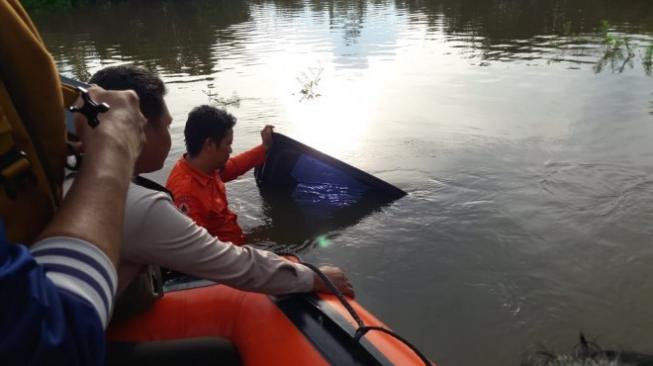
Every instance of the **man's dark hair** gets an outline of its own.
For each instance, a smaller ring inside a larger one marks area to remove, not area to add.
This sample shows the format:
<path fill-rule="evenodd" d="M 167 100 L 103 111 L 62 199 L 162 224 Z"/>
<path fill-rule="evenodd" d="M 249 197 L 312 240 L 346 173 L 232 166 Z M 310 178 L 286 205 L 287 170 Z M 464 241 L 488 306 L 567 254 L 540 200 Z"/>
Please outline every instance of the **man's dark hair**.
<path fill-rule="evenodd" d="M 107 67 L 95 73 L 88 82 L 92 84 L 95 84 L 107 90 L 134 90 L 139 97 L 141 113 L 149 120 L 154 120 L 160 118 L 164 112 L 164 102 L 163 97 L 167 91 L 163 81 L 154 73 L 146 69 L 132 65 L 120 65 Z"/>
<path fill-rule="evenodd" d="M 236 123 L 236 118 L 228 112 L 209 105 L 202 105 L 192 109 L 188 116 L 184 131 L 187 153 L 192 157 L 197 156 L 201 151 L 204 141 L 209 138 L 217 142 L 221 141 L 226 135 L 228 130 L 233 128 Z"/>

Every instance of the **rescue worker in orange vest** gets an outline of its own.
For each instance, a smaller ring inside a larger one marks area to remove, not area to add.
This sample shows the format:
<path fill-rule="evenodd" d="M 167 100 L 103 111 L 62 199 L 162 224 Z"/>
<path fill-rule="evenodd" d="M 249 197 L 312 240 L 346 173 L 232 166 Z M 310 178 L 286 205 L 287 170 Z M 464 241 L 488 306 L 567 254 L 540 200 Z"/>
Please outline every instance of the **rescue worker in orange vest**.
<path fill-rule="evenodd" d="M 261 131 L 262 144 L 231 158 L 233 138 L 233 128 L 237 119 L 226 111 L 207 105 L 203 105 L 193 109 L 189 114 L 184 131 L 187 152 L 177 161 L 168 178 L 166 186 L 173 194 L 175 203 L 179 209 L 210 233 L 221 240 L 240 245 L 245 244 L 246 238 L 237 221 L 237 215 L 228 208 L 225 183 L 237 178 L 265 161 L 267 149 L 271 146 L 273 127 L 268 125 Z"/>

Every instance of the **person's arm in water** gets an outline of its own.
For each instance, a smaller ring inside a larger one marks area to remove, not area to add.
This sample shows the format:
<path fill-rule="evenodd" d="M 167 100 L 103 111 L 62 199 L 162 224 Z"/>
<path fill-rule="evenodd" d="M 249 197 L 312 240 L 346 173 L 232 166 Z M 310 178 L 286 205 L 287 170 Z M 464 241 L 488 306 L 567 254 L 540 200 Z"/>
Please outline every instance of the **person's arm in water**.
<path fill-rule="evenodd" d="M 225 182 L 236 179 L 254 167 L 263 164 L 266 158 L 266 152 L 272 144 L 273 140 L 272 135 L 274 127 L 270 125 L 266 125 L 261 131 L 261 136 L 262 144 L 229 159 L 222 170 L 220 172 L 221 179 Z"/>

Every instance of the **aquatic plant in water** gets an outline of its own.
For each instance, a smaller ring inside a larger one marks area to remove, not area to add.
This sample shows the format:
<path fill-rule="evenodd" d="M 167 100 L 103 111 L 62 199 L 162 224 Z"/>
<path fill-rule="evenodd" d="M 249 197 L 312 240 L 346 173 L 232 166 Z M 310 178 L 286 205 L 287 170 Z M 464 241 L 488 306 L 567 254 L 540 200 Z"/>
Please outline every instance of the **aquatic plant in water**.
<path fill-rule="evenodd" d="M 652 76 L 653 66 L 653 43 L 652 43 L 646 47 L 644 56 L 642 58 L 642 64 L 645 71 L 648 76 Z"/>
<path fill-rule="evenodd" d="M 594 71 L 597 73 L 601 72 L 608 64 L 612 70 L 620 73 L 624 71 L 626 66 L 634 67 L 632 61 L 635 54 L 632 48 L 630 38 L 615 34 L 610 31 L 610 25 L 606 20 L 602 20 L 600 27 L 600 31 L 602 36 L 603 51 L 603 55 L 594 66 Z"/>
<path fill-rule="evenodd" d="M 318 90 L 318 86 L 321 80 L 321 76 L 324 68 L 321 66 L 314 68 L 309 68 L 307 72 L 302 72 L 297 78 L 297 80 L 301 85 L 300 93 L 302 97 L 301 100 L 309 100 L 317 98 L 321 96 Z"/>
<path fill-rule="evenodd" d="M 209 85 L 207 89 L 201 91 L 208 97 L 209 103 L 217 107 L 226 108 L 224 107 L 233 106 L 239 108 L 241 100 L 239 96 L 234 93 L 231 98 L 226 98 L 219 96 L 217 92 L 214 91 L 212 85 Z"/>
<path fill-rule="evenodd" d="M 546 351 L 540 351 L 526 357 L 521 363 L 521 366 L 653 366 L 653 356 L 634 352 L 607 350 L 602 349 L 599 345 L 592 341 L 588 341 L 582 332 L 579 336 L 579 342 L 574 348 L 573 352 L 569 354 L 567 353 L 558 354 Z"/>

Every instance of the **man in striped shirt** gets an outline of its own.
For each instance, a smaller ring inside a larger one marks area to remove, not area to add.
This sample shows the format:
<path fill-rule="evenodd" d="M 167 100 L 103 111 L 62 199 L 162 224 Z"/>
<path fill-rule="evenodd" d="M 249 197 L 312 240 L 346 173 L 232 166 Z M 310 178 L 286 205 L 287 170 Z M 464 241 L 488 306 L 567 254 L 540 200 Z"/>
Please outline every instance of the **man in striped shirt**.
<path fill-rule="evenodd" d="M 53 62 L 27 14 L 17 0 L 0 0 L 0 213 L 0 365 L 104 365 L 104 330 L 109 320 L 117 283 L 116 265 L 119 254 L 126 193 L 136 159 L 142 147 L 144 118 L 140 113 L 138 96 L 133 92 L 109 92 L 93 87 L 88 92 L 95 101 L 109 103 L 110 110 L 97 116 L 100 123 L 95 129 L 89 128 L 84 117 L 76 116 L 77 132 L 87 142 L 86 159 L 77 180 L 66 198 L 60 201 L 65 147 L 64 99 L 59 77 Z M 28 248 L 15 242 L 32 245 Z"/>
<path fill-rule="evenodd" d="M 136 94 L 132 92 L 107 92 L 96 87 L 89 91 L 97 101 L 110 103 L 112 109 L 98 117 L 100 124 L 95 130 L 87 126 L 84 117 L 77 117 L 78 132 L 83 135 L 87 146 L 84 164 L 75 183 L 57 213 L 41 235 L 39 240 L 29 248 L 11 243 L 6 238 L 4 225 L 0 222 L 0 298 L 0 362 L 5 365 L 100 365 L 104 363 L 104 330 L 108 323 L 117 286 L 116 266 L 119 254 L 126 193 L 135 161 L 142 145 L 142 129 L 145 119 L 140 113 Z"/>

